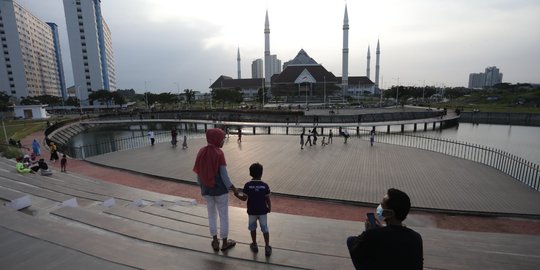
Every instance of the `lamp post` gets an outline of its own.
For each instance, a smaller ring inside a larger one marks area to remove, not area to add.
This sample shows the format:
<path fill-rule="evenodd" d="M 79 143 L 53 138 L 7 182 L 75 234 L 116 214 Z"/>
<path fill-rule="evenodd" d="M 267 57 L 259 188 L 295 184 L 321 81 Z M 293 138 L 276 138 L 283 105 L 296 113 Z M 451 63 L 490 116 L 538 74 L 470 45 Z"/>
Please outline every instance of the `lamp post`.
<path fill-rule="evenodd" d="M 396 92 L 396 109 L 398 105 L 399 89 L 399 77 L 397 77 L 397 81 Z"/>
<path fill-rule="evenodd" d="M 80 91 L 79 86 L 76 86 L 78 96 L 79 100 L 80 115 L 82 118 L 83 113 L 82 108 L 82 95 Z"/>
<path fill-rule="evenodd" d="M 145 101 L 147 108 L 148 111 L 149 109 L 149 104 L 147 94 L 147 85 L 148 83 L 149 85 L 150 81 L 144 81 L 145 85 Z"/>
<path fill-rule="evenodd" d="M 324 107 L 326 110 L 327 105 L 326 107 L 326 81 L 325 76 L 323 76 L 324 84 L 324 88 L 323 86 L 324 92 Z"/>

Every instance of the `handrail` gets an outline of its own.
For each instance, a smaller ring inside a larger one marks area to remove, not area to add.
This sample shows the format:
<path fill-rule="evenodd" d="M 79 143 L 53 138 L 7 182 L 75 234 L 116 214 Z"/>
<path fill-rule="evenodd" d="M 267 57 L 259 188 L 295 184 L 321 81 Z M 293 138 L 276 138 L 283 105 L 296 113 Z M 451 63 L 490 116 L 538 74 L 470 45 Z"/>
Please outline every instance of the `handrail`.
<path fill-rule="evenodd" d="M 389 133 L 377 131 L 375 137 L 375 142 L 404 146 L 431 151 L 480 163 L 496 169 L 518 180 L 536 190 L 540 192 L 540 166 L 515 155 L 499 149 L 455 140 L 408 133 Z M 79 147 L 65 147 L 65 151 L 72 157 L 82 159 L 91 156 L 112 152 L 139 148 L 150 144 L 147 136 L 133 136 L 91 145 L 86 145 Z M 287 125 L 275 126 L 275 125 L 259 123 L 261 126 L 254 126 L 244 127 L 242 132 L 246 135 L 266 134 L 283 135 L 298 135 L 305 129 L 314 128 L 305 126 Z M 363 140 L 369 140 L 371 129 L 363 129 L 358 126 L 339 127 L 313 126 L 321 131 L 320 135 L 325 136 L 330 128 L 335 136 L 339 136 L 341 129 L 347 129 L 352 136 L 356 136 Z M 185 135 L 189 138 L 203 137 L 208 125 L 218 127 L 221 123 L 184 123 L 185 128 L 178 130 L 178 139 Z M 155 132 L 156 143 L 171 141 L 170 131 Z M 231 129 L 231 133 L 236 133 L 236 129 Z"/>

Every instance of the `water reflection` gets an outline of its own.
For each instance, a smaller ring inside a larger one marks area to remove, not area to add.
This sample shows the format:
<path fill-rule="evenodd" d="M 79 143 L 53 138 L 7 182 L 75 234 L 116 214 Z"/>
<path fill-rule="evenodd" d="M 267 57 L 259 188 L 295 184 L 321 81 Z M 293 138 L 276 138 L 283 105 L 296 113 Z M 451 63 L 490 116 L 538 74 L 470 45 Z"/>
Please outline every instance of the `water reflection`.
<path fill-rule="evenodd" d="M 497 148 L 519 156 L 533 162 L 540 164 L 540 127 L 514 126 L 504 125 L 478 124 L 462 123 L 457 126 L 438 132 L 429 131 L 423 134 L 458 140 Z"/>

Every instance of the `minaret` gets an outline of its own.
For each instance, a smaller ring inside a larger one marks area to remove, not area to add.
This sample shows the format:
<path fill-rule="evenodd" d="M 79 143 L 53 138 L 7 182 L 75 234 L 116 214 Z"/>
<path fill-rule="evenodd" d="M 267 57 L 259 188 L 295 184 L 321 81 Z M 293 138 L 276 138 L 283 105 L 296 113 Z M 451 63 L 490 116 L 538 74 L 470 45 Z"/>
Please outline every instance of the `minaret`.
<path fill-rule="evenodd" d="M 371 60 L 370 53 L 370 47 L 368 44 L 367 58 L 367 62 L 366 75 L 369 80 L 370 78 L 370 58 Z"/>
<path fill-rule="evenodd" d="M 270 89 L 271 85 L 271 75 L 272 77 L 271 68 L 270 47 L 270 31 L 268 15 L 268 11 L 266 11 L 265 26 L 264 32 L 265 36 L 265 44 L 264 59 L 264 63 L 265 69 L 264 67 L 265 75 L 265 88 Z M 265 93 L 268 97 L 271 93 Z"/>
<path fill-rule="evenodd" d="M 238 47 L 237 56 L 237 67 L 238 79 L 241 79 L 241 61 L 239 49 Z"/>
<path fill-rule="evenodd" d="M 349 26 L 348 21 L 348 17 L 347 6 L 345 6 L 344 22 L 343 27 L 343 48 L 342 69 L 342 85 L 343 97 L 344 97 L 348 87 L 348 34 Z"/>
<path fill-rule="evenodd" d="M 380 59 L 380 47 L 379 40 L 377 41 L 376 54 L 376 62 L 375 79 L 375 89 L 379 89 L 379 77 Z"/>

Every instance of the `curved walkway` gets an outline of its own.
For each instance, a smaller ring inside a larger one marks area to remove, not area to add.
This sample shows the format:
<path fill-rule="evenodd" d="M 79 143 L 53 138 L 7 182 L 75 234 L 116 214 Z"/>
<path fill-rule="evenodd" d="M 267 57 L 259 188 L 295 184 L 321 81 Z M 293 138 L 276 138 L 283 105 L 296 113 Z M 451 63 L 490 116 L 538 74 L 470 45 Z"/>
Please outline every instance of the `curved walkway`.
<path fill-rule="evenodd" d="M 230 176 L 236 186 L 242 187 L 244 182 L 249 179 L 248 166 L 254 162 L 260 162 L 265 168 L 263 178 L 270 186 L 273 192 L 277 193 L 334 200 L 377 204 L 388 187 L 400 188 L 411 195 L 413 207 L 463 212 L 529 215 L 540 216 L 540 193 L 532 189 L 497 170 L 481 164 L 432 152 L 399 146 L 380 144 L 370 147 L 368 142 L 350 138 L 348 144 L 344 144 L 342 138 L 335 138 L 333 144 L 324 147 L 317 145 L 300 150 L 298 136 L 272 136 L 260 135 L 258 136 L 243 136 L 243 143 L 236 143 L 236 137 L 231 137 L 224 147 Z M 108 166 L 180 181 L 195 182 L 195 175 L 192 171 L 193 162 L 199 148 L 206 144 L 204 139 L 190 140 L 188 149 L 173 148 L 167 143 L 121 152 L 117 152 L 89 158 L 91 162 Z"/>

